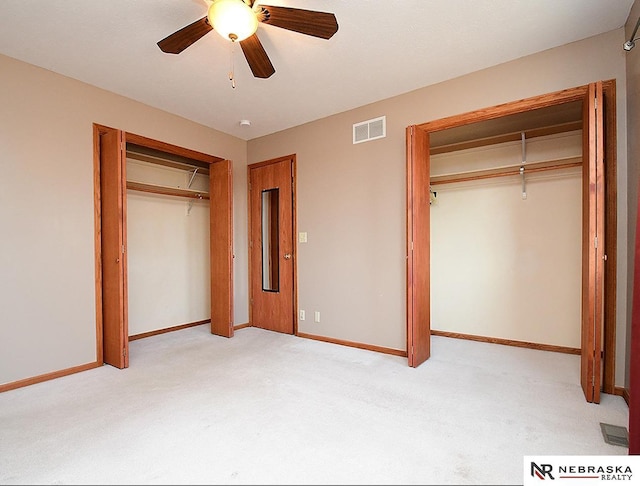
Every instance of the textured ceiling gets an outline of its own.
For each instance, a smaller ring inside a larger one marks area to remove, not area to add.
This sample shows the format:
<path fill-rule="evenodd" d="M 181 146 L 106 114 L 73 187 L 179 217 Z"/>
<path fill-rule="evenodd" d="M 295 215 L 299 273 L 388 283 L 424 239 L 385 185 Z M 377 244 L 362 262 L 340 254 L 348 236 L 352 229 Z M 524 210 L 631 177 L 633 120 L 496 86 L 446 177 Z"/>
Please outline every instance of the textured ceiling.
<path fill-rule="evenodd" d="M 164 37 L 206 15 L 207 5 L 203 0 L 0 0 L 0 53 L 85 82 L 178 115 L 245 140 L 262 136 L 520 57 L 619 28 L 625 23 L 634 0 L 271 0 L 257 3 L 334 12 L 340 29 L 329 41 L 261 24 L 257 33 L 277 72 L 268 79 L 253 78 L 241 50 L 212 31 L 178 55 L 164 54 L 155 44 Z M 236 89 L 232 88 L 228 75 L 231 65 L 235 71 Z M 251 120 L 251 126 L 239 126 L 242 119 Z"/>

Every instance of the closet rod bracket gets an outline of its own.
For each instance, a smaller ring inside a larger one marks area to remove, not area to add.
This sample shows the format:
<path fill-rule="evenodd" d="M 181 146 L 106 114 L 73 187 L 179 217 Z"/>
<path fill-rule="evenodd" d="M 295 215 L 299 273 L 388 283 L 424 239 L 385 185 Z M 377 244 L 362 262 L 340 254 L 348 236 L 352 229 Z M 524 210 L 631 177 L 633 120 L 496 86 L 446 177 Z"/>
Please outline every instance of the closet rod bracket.
<path fill-rule="evenodd" d="M 195 168 L 192 175 L 191 176 L 187 186 L 187 188 L 190 188 L 192 184 L 198 170 L 198 168 Z"/>

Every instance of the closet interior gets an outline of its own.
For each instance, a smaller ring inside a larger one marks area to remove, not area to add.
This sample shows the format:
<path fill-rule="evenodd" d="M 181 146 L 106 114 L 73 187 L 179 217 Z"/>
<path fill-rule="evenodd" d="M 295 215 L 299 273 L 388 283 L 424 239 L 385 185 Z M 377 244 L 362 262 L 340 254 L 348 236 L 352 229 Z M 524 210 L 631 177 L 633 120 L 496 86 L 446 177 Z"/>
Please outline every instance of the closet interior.
<path fill-rule="evenodd" d="M 430 185 L 430 256 L 431 330 L 435 334 L 519 343 L 535 347 L 579 354 L 581 345 L 582 223 L 583 102 L 574 101 L 483 121 L 475 122 L 429 133 Z"/>
<path fill-rule="evenodd" d="M 210 250 L 209 235 L 210 219 L 209 208 L 210 164 L 179 155 L 169 153 L 132 143 L 126 143 L 127 230 L 128 250 L 128 311 L 130 340 L 156 333 L 161 330 L 210 322 Z"/>

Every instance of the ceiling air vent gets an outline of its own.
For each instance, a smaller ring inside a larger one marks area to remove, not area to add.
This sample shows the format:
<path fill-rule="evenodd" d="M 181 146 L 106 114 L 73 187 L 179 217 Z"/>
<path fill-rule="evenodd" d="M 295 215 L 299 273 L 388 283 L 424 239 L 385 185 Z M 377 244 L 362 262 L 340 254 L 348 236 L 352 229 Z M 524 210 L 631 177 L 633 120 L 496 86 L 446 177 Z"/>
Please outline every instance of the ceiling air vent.
<path fill-rule="evenodd" d="M 386 116 L 382 116 L 377 118 L 354 124 L 353 127 L 353 144 L 359 143 L 386 137 Z"/>

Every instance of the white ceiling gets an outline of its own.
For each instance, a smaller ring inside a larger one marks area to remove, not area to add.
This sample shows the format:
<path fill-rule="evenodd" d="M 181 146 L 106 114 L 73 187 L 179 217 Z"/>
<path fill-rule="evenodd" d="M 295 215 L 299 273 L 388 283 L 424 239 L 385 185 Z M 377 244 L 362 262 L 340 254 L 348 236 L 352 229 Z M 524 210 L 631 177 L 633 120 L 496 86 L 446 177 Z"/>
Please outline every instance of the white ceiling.
<path fill-rule="evenodd" d="M 203 0 L 0 0 L 0 53 L 85 82 L 178 115 L 245 140 L 262 136 L 520 57 L 619 28 L 625 23 L 634 0 L 265 0 L 257 3 L 334 12 L 340 30 L 329 40 L 319 39 L 261 23 L 257 33 L 277 72 L 268 79 L 253 78 L 241 50 L 212 31 L 177 56 L 161 52 L 156 43 L 173 32 L 206 15 L 207 5 Z M 232 87 L 227 75 L 233 62 L 237 88 Z M 251 127 L 240 126 L 241 119 L 251 120 Z"/>

